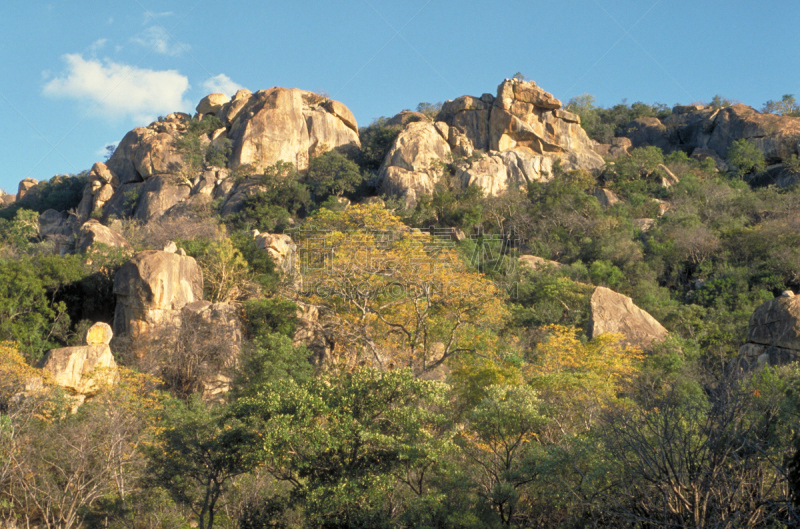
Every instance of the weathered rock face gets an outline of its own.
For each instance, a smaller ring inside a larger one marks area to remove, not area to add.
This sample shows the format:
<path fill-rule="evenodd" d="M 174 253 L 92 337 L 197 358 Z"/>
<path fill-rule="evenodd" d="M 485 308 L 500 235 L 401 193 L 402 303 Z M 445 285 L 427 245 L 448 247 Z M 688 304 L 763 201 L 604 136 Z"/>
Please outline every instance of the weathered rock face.
<path fill-rule="evenodd" d="M 71 233 L 71 227 L 68 221 L 68 214 L 50 209 L 43 212 L 38 218 L 38 228 L 40 236 L 45 237 L 55 235 L 65 235 Z"/>
<path fill-rule="evenodd" d="M 621 202 L 620 200 L 614 192 L 604 188 L 597 188 L 593 193 L 593 195 L 598 201 L 603 209 L 607 209 Z"/>
<path fill-rule="evenodd" d="M 90 345 L 53 349 L 49 351 L 41 361 L 39 367 L 50 373 L 54 382 L 68 390 L 76 396 L 84 398 L 94 395 L 102 387 L 115 381 L 117 375 L 116 371 L 117 365 L 109 347 L 106 343 L 99 345 Z"/>
<path fill-rule="evenodd" d="M 592 148 L 592 143 L 581 127 L 579 117 L 562 109 L 560 101 L 531 82 L 506 80 L 498 87 L 497 98 L 487 93 L 480 97 L 464 96 L 444 103 L 436 123 L 409 123 L 397 138 L 382 167 L 379 176 L 383 191 L 403 196 L 412 203 L 422 193 L 431 193 L 437 177 L 430 169 L 431 161 L 449 161 L 450 153 L 463 157 L 475 156 L 477 150 L 487 155 L 475 161 L 458 164 L 457 179 L 461 186 L 478 185 L 488 194 L 495 195 L 512 186 L 523 186 L 530 182 L 551 178 L 553 164 L 560 159 L 564 170 L 578 169 L 599 170 L 605 162 Z"/>
<path fill-rule="evenodd" d="M 114 279 L 114 293 L 117 298 L 113 330 L 116 335 L 127 335 L 134 338 L 147 333 L 152 329 L 174 324 L 179 320 L 181 310 L 185 305 L 202 299 L 203 282 L 201 269 L 193 258 L 173 253 L 152 250 L 138 253 L 120 268 Z"/>
<path fill-rule="evenodd" d="M 180 134 L 186 131 L 191 118 L 187 114 L 179 113 L 169 114 L 163 122 L 155 122 L 146 127 L 138 127 L 127 133 L 118 146 L 106 165 L 108 169 L 117 175 L 120 184 L 142 181 L 156 175 L 176 175 L 184 164 L 184 159 L 177 149 L 175 143 Z"/>
<path fill-rule="evenodd" d="M 414 201 L 422 194 L 431 194 L 441 172 L 440 164 L 449 161 L 451 148 L 433 124 L 427 121 L 411 122 L 398 136 L 379 170 L 378 178 L 382 192 L 405 196 L 407 200 Z"/>
<path fill-rule="evenodd" d="M 593 148 L 596 153 L 605 158 L 617 158 L 621 156 L 629 155 L 632 144 L 631 140 L 626 137 L 614 137 L 611 144 L 603 144 L 596 142 L 593 143 Z"/>
<path fill-rule="evenodd" d="M 597 287 L 592 295 L 590 302 L 591 307 L 590 338 L 595 338 L 604 333 L 621 333 L 624 337 L 624 343 L 647 350 L 654 344 L 666 338 L 668 331 L 648 313 L 635 305 L 630 298 L 604 287 Z"/>
<path fill-rule="evenodd" d="M 91 219 L 82 225 L 77 237 L 76 248 L 79 252 L 85 253 L 89 251 L 97 244 L 103 244 L 112 248 L 130 248 L 130 245 L 124 237 L 115 231 L 105 226 L 95 219 Z"/>
<path fill-rule="evenodd" d="M 167 175 L 158 175 L 147 180 L 142 188 L 140 198 L 134 214 L 134 218 L 144 221 L 160 217 L 170 208 L 179 202 L 189 197 L 191 189 L 190 186 L 180 182 L 174 177 Z"/>
<path fill-rule="evenodd" d="M 747 341 L 740 349 L 740 356 L 751 363 L 756 360 L 760 363 L 768 363 L 774 365 L 781 364 L 798 359 L 800 355 L 800 297 L 795 296 L 792 292 L 788 291 L 782 296 L 766 302 L 757 308 L 750 318 Z"/>
<path fill-rule="evenodd" d="M 293 340 L 294 346 L 305 345 L 312 354 L 312 362 L 317 366 L 322 365 L 330 360 L 334 345 L 327 335 L 323 323 L 324 318 L 321 317 L 319 308 L 313 305 L 302 303 L 297 303 L 298 308 L 297 315 L 298 321 Z"/>
<path fill-rule="evenodd" d="M 545 259 L 537 256 L 529 255 L 523 255 L 519 257 L 519 264 L 533 270 L 551 267 L 556 268 L 562 268 L 564 265 L 558 262 Z"/>
<path fill-rule="evenodd" d="M 297 247 L 289 235 L 283 234 L 258 233 L 256 230 L 254 237 L 257 247 L 266 251 L 284 273 L 290 275 L 297 275 L 299 272 L 299 264 L 297 254 Z"/>
<path fill-rule="evenodd" d="M 17 200 L 20 200 L 24 198 L 26 194 L 28 194 L 31 189 L 35 188 L 38 184 L 38 180 L 31 178 L 27 178 L 19 182 L 17 195 Z"/>
<path fill-rule="evenodd" d="M 0 208 L 10 205 L 16 202 L 17 196 L 18 195 L 12 194 L 4 194 L 0 195 Z"/>
<path fill-rule="evenodd" d="M 242 107 L 233 114 L 230 109 L 223 108 L 221 112 L 230 122 L 228 137 L 233 142 L 233 152 L 229 163 L 232 168 L 249 165 L 255 173 L 279 161 L 292 162 L 299 171 L 307 170 L 309 159 L 328 150 L 345 145 L 360 145 L 355 119 L 349 109 L 340 103 L 332 101 L 311 92 L 276 87 L 234 100 L 231 104 Z"/>

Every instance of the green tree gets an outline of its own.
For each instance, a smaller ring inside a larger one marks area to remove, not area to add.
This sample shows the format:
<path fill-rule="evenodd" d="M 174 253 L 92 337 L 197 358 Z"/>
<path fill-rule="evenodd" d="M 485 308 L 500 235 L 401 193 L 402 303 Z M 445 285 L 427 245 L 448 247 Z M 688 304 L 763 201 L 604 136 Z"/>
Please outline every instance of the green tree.
<path fill-rule="evenodd" d="M 495 511 L 503 525 L 509 526 L 516 521 L 518 503 L 524 500 L 525 486 L 536 478 L 536 450 L 541 447 L 537 434 L 548 421 L 541 410 L 541 403 L 535 391 L 528 386 L 506 386 L 494 385 L 486 388 L 486 397 L 468 414 L 466 427 L 462 436 L 466 453 L 476 466 L 479 494 Z"/>
<path fill-rule="evenodd" d="M 397 125 L 391 126 L 387 124 L 388 119 L 384 117 L 375 120 L 368 126 L 359 129 L 359 136 L 361 143 L 361 148 L 356 153 L 354 158 L 357 164 L 364 170 L 370 173 L 377 173 L 394 141 L 401 131 L 403 127 Z"/>
<path fill-rule="evenodd" d="M 735 175 L 739 178 L 762 171 L 767 167 L 763 153 L 754 143 L 747 139 L 741 139 L 735 141 L 728 151 L 727 158 L 727 162 L 733 167 Z"/>
<path fill-rule="evenodd" d="M 238 415 L 254 421 L 253 427 L 263 434 L 261 445 L 266 467 L 276 478 L 291 485 L 293 499 L 305 508 L 309 525 L 316 527 L 390 527 L 399 512 L 394 500 L 401 491 L 422 493 L 426 482 L 424 469 L 430 467 L 449 442 L 436 434 L 444 416 L 431 410 L 433 406 L 442 405 L 447 387 L 442 383 L 419 380 L 408 370 L 383 371 L 362 367 L 341 375 L 327 374 L 303 384 L 290 379 L 277 382 L 252 397 L 237 402 Z"/>
<path fill-rule="evenodd" d="M 338 197 L 345 193 L 352 193 L 359 185 L 363 179 L 358 166 L 341 153 L 335 150 L 331 150 L 311 160 L 306 180 L 319 201 L 332 194 Z"/>
<path fill-rule="evenodd" d="M 259 435 L 245 426 L 223 406 L 211 408 L 195 396 L 187 403 L 176 401 L 165 409 L 160 431 L 154 444 L 147 448 L 149 459 L 149 470 L 155 483 L 165 488 L 177 502 L 190 507 L 197 517 L 199 529 L 213 529 L 217 504 L 232 478 L 250 471 L 258 464 L 260 456 L 258 451 Z"/>
<path fill-rule="evenodd" d="M 793 94 L 785 94 L 780 101 L 774 101 L 770 100 L 765 103 L 762 109 L 762 113 L 769 113 L 786 116 L 795 117 L 800 117 L 800 105 L 798 105 L 796 98 Z"/>

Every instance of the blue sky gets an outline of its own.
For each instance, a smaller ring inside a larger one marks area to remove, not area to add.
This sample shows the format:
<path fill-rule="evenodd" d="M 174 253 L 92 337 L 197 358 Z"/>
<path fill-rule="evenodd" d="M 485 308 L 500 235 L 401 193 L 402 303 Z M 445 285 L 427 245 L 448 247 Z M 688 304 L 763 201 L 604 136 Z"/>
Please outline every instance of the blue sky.
<path fill-rule="evenodd" d="M 103 146 L 119 141 L 127 131 L 173 111 L 192 111 L 200 98 L 213 91 L 257 90 L 277 86 L 321 90 L 349 106 L 362 126 L 380 116 L 389 116 L 423 102 L 437 102 L 468 94 L 494 93 L 501 80 L 519 71 L 565 102 L 577 95 L 590 92 L 601 106 L 638 101 L 672 104 L 708 101 L 717 94 L 760 108 L 766 101 L 790 93 L 800 95 L 800 3 L 795 0 L 660 0 L 588 0 L 479 2 L 468 0 L 350 0 L 221 3 L 208 0 L 172 1 L 131 0 L 127 2 L 7 0 L 0 5 L 2 74 L 0 80 L 0 188 L 13 193 L 22 178 L 48 179 L 56 174 L 76 173 L 103 159 Z"/>

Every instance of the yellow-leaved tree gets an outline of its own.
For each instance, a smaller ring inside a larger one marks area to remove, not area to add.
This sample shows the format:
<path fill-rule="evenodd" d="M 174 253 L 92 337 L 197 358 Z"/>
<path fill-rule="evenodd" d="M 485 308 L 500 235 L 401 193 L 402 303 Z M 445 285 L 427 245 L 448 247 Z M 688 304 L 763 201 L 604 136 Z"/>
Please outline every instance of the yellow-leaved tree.
<path fill-rule="evenodd" d="M 548 415 L 552 420 L 551 425 L 555 426 L 554 434 L 577 433 L 582 430 L 588 430 L 601 411 L 611 405 L 621 403 L 625 392 L 643 357 L 641 349 L 623 344 L 622 335 L 607 333 L 586 342 L 580 341 L 575 328 L 553 325 L 545 328 L 549 333 L 549 338 L 537 346 L 530 361 L 525 367 L 525 375 L 530 385 L 537 390 L 541 399 L 551 405 Z"/>
<path fill-rule="evenodd" d="M 409 367 L 417 374 L 429 373 L 457 355 L 492 349 L 497 339 L 495 333 L 509 316 L 502 300 L 503 291 L 481 274 L 473 271 L 459 258 L 451 241 L 409 228 L 383 207 L 372 204 L 353 206 L 342 212 L 321 209 L 306 227 L 293 235 L 298 245 L 303 286 L 301 294 L 305 301 L 328 308 L 335 317 L 336 358 L 345 365 L 368 362 L 382 368 Z"/>

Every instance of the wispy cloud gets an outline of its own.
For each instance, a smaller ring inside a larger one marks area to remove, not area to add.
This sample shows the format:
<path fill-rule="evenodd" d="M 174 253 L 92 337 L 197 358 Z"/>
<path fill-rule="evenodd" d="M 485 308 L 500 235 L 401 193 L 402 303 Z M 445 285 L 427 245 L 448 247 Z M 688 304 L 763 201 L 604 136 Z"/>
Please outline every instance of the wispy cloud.
<path fill-rule="evenodd" d="M 202 86 L 207 93 L 223 93 L 227 95 L 233 95 L 237 91 L 243 87 L 229 78 L 226 74 L 220 74 L 209 78 L 203 82 Z"/>
<path fill-rule="evenodd" d="M 145 11 L 144 16 L 144 24 L 148 23 L 153 20 L 170 16 L 174 14 L 172 11 L 158 12 Z"/>
<path fill-rule="evenodd" d="M 88 48 L 88 52 L 92 54 L 96 53 L 98 51 L 103 48 L 108 41 L 109 40 L 105 38 L 101 38 L 93 42 Z"/>
<path fill-rule="evenodd" d="M 175 57 L 190 49 L 189 45 L 185 43 L 179 42 L 171 37 L 167 31 L 162 26 L 150 26 L 142 32 L 131 39 L 135 43 L 164 55 Z"/>
<path fill-rule="evenodd" d="M 131 117 L 138 121 L 147 121 L 160 114 L 191 110 L 193 105 L 183 97 L 189 86 L 188 78 L 175 70 L 156 71 L 114 62 L 107 59 L 103 62 L 93 59 L 86 60 L 79 54 L 68 54 L 63 56 L 66 66 L 66 70 L 45 84 L 43 90 L 45 96 L 73 99 L 94 105 L 101 114 L 108 117 Z"/>

